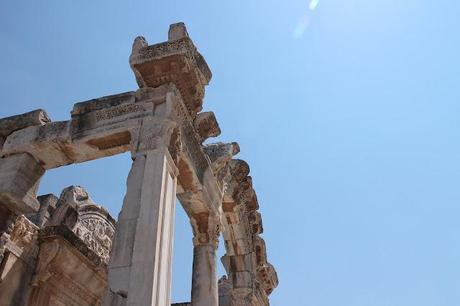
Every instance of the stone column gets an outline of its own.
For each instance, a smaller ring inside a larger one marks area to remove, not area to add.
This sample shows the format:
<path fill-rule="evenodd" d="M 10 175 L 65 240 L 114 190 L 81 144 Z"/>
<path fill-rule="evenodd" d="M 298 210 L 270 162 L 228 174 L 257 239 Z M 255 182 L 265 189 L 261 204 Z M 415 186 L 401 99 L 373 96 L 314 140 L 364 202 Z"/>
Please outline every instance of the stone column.
<path fill-rule="evenodd" d="M 205 213 L 192 219 L 191 221 L 194 232 L 194 240 L 193 238 L 194 249 L 192 279 L 192 283 L 191 302 L 192 306 L 218 306 L 218 284 L 216 266 L 217 265 L 216 252 L 218 246 L 219 228 L 220 225 L 218 217 L 208 217 L 208 213 Z"/>
<path fill-rule="evenodd" d="M 170 306 L 170 297 L 172 266 L 172 245 L 173 237 L 177 170 L 166 148 L 160 148 L 135 154 L 133 164 L 127 182 L 127 193 L 119 216 L 109 267 L 109 291 L 103 305 Z"/>

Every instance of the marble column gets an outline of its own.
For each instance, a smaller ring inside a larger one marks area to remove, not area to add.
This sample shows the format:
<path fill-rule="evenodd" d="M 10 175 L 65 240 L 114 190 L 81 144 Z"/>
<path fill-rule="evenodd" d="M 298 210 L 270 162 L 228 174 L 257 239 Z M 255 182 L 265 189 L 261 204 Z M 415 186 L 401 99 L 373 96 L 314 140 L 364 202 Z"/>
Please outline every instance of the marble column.
<path fill-rule="evenodd" d="M 135 154 L 132 167 L 127 182 L 127 193 L 119 216 L 109 267 L 109 290 L 103 305 L 156 306 L 170 306 L 170 300 L 172 265 L 172 254 L 174 226 L 176 184 L 177 170 L 166 148 L 155 149 Z"/>
<path fill-rule="evenodd" d="M 194 229 L 194 237 L 193 241 L 194 245 L 194 249 L 192 279 L 191 306 L 218 306 L 218 284 L 216 267 L 217 265 L 217 260 L 216 253 L 218 245 L 219 229 L 219 222 L 217 218 L 204 218 L 204 221 L 199 221 L 203 218 L 192 219 L 192 225 Z"/>

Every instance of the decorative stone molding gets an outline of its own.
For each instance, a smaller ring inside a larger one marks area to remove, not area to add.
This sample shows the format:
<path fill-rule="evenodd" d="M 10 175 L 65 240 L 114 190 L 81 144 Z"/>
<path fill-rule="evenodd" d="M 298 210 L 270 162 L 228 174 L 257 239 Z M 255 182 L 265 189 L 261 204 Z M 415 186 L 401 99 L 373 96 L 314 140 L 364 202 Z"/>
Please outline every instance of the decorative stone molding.
<path fill-rule="evenodd" d="M 79 208 L 79 219 L 73 230 L 83 241 L 93 251 L 102 258 L 103 262 L 108 263 L 112 246 L 112 242 L 114 235 L 115 227 L 115 223 L 113 219 L 111 221 L 108 217 L 107 211 L 100 206 L 92 205 L 84 205 Z"/>
<path fill-rule="evenodd" d="M 36 240 L 38 233 L 38 227 L 30 221 L 23 215 L 20 215 L 14 223 L 14 226 L 10 236 L 10 241 L 20 248 L 29 247 L 35 239 Z"/>

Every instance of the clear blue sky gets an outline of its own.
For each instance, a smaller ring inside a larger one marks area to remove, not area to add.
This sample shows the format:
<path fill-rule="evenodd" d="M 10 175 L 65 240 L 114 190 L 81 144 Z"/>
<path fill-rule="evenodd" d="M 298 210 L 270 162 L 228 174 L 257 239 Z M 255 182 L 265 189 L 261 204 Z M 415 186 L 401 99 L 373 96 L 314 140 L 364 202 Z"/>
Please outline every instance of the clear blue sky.
<path fill-rule="evenodd" d="M 452 0 L 413 0 L 391 1 L 380 0 L 262 1 L 102 1 L 24 1 L 2 0 L 0 4 L 0 117 L 45 107 L 53 120 L 67 120 L 74 103 L 96 97 L 137 89 L 128 62 L 132 41 L 138 35 L 144 35 L 150 44 L 166 40 L 169 23 L 184 21 L 194 41 L 212 69 L 214 76 L 207 90 L 204 108 L 215 112 L 223 132 L 219 140 L 240 142 L 242 152 L 239 157 L 248 160 L 261 206 L 269 259 L 277 268 L 280 284 L 271 297 L 272 306 L 460 306 L 460 17 L 460 2 Z M 49 171 L 41 182 L 40 193 L 56 192 L 71 184 L 86 186 L 97 202 L 104 203 L 116 217 L 121 205 L 130 164 L 127 154 L 116 157 Z M 190 281 L 192 250 L 190 224 L 178 206 L 174 266 L 173 301 L 190 300 Z"/>

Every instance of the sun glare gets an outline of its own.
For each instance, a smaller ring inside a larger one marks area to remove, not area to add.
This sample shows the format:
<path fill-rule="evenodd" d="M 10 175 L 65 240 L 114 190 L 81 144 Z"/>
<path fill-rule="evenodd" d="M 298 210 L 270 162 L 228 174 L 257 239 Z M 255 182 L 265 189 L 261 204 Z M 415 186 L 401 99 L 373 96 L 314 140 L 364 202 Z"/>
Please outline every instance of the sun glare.
<path fill-rule="evenodd" d="M 309 22 L 308 16 L 304 15 L 299 21 L 294 29 L 293 33 L 293 37 L 296 39 L 297 39 L 301 38 L 304 34 L 308 26 Z"/>
<path fill-rule="evenodd" d="M 311 0 L 309 6 L 310 10 L 315 10 L 319 3 L 319 0 Z"/>

